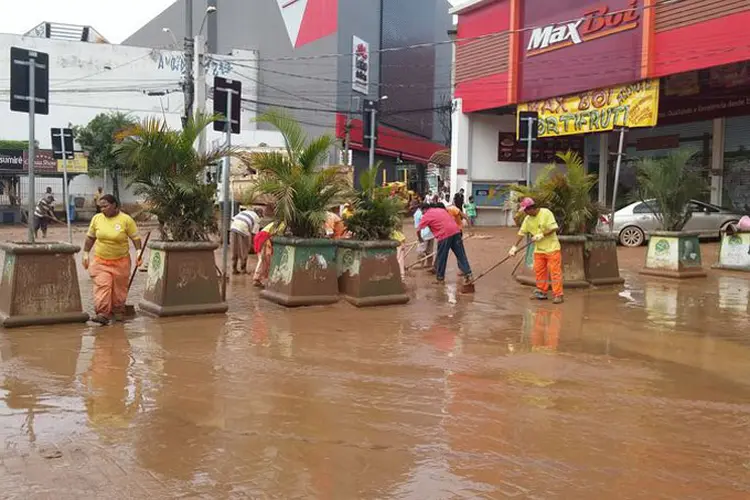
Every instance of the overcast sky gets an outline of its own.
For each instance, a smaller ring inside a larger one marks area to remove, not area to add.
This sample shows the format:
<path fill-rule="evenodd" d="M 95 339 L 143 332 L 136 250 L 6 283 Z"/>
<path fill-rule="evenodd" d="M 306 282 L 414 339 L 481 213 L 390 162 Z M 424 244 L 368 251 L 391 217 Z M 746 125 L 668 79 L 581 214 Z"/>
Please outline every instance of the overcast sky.
<path fill-rule="evenodd" d="M 116 43 L 120 42 L 163 10 L 176 0 L 16 0 L 0 0 L 0 3 L 8 3 L 16 7 L 11 8 L 6 7 L 0 17 L 0 33 L 11 33 L 20 34 L 45 21 L 86 25 L 92 26 L 111 42 Z M 455 4 L 466 0 L 447 0 Z M 249 1 L 267 1 L 272 2 L 276 0 L 245 0 Z"/>

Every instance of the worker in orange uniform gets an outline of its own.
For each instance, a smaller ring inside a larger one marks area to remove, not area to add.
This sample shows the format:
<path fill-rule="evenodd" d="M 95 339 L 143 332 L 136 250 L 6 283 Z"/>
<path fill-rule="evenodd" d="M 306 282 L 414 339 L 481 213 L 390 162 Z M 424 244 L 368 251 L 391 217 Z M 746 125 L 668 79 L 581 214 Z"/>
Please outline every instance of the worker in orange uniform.
<path fill-rule="evenodd" d="M 534 254 L 534 269 L 536 281 L 536 289 L 532 298 L 539 300 L 547 300 L 549 287 L 551 281 L 553 296 L 553 303 L 558 304 L 563 303 L 563 284 L 561 246 L 557 236 L 558 225 L 552 212 L 548 209 L 538 207 L 533 199 L 528 197 L 521 200 L 520 207 L 526 215 L 520 228 L 518 240 L 509 252 L 510 256 L 515 256 L 524 237 L 530 236 L 535 247 Z"/>

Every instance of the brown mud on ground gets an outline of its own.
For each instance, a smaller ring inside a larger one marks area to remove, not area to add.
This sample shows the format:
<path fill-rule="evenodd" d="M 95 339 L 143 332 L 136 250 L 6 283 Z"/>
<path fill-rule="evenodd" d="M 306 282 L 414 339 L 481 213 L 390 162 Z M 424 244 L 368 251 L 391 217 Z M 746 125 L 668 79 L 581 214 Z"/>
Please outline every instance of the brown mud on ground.
<path fill-rule="evenodd" d="M 509 277 L 515 262 L 508 262 L 477 284 L 475 295 L 456 294 L 455 259 L 450 257 L 448 286 L 438 287 L 420 270 L 408 279 L 411 302 L 404 306 L 359 310 L 343 302 L 329 307 L 288 310 L 259 299 L 249 276 L 231 276 L 228 315 L 164 319 L 140 318 L 110 327 L 66 326 L 0 331 L 0 498 L 151 498 L 492 499 L 750 499 L 750 330 L 748 326 L 749 275 L 712 271 L 706 279 L 678 282 L 639 276 L 645 249 L 619 249 L 625 286 L 567 292 L 563 306 L 529 301 L 530 290 Z M 512 230 L 480 230 L 494 237 L 466 242 L 475 275 L 503 257 L 514 237 Z M 79 266 L 84 305 L 91 307 L 90 280 Z M 130 302 L 137 303 L 148 274 L 138 273 Z M 705 267 L 714 262 L 716 243 L 704 245 Z M 6 230 L 0 239 L 23 237 Z M 65 228 L 54 228 L 52 236 L 63 237 Z"/>

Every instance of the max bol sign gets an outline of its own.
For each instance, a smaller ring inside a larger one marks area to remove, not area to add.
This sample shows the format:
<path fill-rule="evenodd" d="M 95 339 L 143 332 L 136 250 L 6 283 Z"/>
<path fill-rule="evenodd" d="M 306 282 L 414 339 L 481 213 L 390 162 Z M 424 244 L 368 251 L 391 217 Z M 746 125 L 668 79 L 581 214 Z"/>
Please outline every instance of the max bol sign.
<path fill-rule="evenodd" d="M 533 28 L 527 48 L 527 56 L 530 57 L 558 50 L 569 46 L 581 44 L 590 41 L 637 28 L 640 16 L 638 8 L 638 0 L 630 0 L 630 7 L 622 10 L 610 12 L 609 7 L 604 5 L 585 11 L 582 18 L 574 21 L 547 25 L 548 26 Z"/>

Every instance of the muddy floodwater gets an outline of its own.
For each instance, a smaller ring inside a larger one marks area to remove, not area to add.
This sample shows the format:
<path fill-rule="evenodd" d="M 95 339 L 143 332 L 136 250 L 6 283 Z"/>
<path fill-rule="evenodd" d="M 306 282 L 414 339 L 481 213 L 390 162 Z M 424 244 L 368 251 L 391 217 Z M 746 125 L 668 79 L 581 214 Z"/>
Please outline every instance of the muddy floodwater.
<path fill-rule="evenodd" d="M 143 318 L 107 327 L 78 325 L 0 331 L 0 499 L 256 498 L 261 499 L 750 499 L 750 275 L 711 271 L 708 278 L 681 282 L 639 276 L 645 253 L 642 249 L 619 249 L 625 286 L 566 292 L 564 305 L 529 301 L 530 289 L 517 284 L 510 276 L 515 262 L 508 262 L 477 284 L 474 296 L 457 293 L 455 283 L 440 287 L 419 271 L 408 278 L 411 302 L 405 306 L 358 310 L 344 303 L 322 308 L 287 310 L 259 299 L 249 276 L 232 276 L 227 315 L 163 319 Z M 514 236 L 511 230 L 482 230 L 490 238 L 466 243 L 475 274 L 503 256 Z M 90 279 L 79 269 L 84 303 L 91 307 Z M 703 245 L 706 268 L 715 261 L 716 242 Z M 130 297 L 137 303 L 146 275 L 140 272 Z M 455 281 L 456 262 L 450 257 L 448 282 Z"/>

